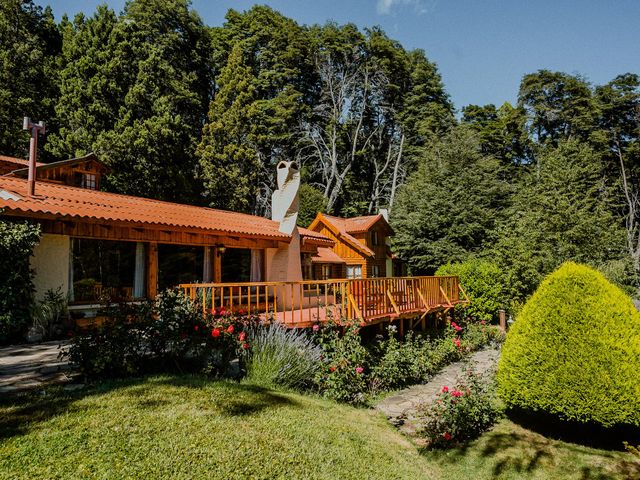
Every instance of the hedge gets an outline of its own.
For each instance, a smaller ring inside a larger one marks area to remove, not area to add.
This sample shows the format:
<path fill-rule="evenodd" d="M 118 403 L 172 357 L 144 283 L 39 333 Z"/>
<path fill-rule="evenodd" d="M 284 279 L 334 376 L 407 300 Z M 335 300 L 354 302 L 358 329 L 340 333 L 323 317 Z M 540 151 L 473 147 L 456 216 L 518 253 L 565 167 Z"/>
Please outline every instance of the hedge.
<path fill-rule="evenodd" d="M 594 422 L 605 427 L 628 424 L 640 426 L 640 315 L 627 295 L 597 271 L 589 267 L 567 262 L 546 278 L 524 307 L 508 335 L 502 353 L 498 374 L 498 391 L 508 407 L 518 407 L 526 410 L 544 412 L 566 420 L 587 423 Z"/>

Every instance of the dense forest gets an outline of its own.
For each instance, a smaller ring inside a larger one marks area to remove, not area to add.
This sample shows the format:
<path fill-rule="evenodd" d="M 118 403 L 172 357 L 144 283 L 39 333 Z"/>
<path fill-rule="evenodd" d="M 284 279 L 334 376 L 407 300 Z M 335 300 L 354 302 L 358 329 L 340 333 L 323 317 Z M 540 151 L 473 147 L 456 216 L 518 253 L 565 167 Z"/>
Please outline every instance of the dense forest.
<path fill-rule="evenodd" d="M 640 77 L 633 73 L 622 73 L 605 85 L 593 85 L 579 75 L 542 70 L 523 76 L 516 104 L 453 107 L 436 66 L 422 50 L 408 51 L 377 27 L 361 30 L 351 24 L 301 25 L 266 6 L 256 6 L 245 12 L 229 10 L 222 26 L 206 26 L 187 0 L 131 0 L 120 14 L 105 7 L 56 22 L 51 11 L 22 0 L 0 0 L 0 154 L 26 157 L 29 137 L 21 128 L 23 115 L 48 122 L 48 130 L 39 158 L 49 162 L 95 152 L 111 169 L 107 188 L 112 191 L 268 215 L 276 162 L 296 158 L 302 165 L 301 222 L 309 222 L 318 210 L 346 216 L 389 209 L 396 234 L 393 246 L 414 273 L 431 273 L 444 264 L 478 259 L 498 265 L 506 296 L 516 301 L 529 295 L 544 275 L 569 258 L 596 266 L 620 285 L 637 288 L 640 266 Z"/>

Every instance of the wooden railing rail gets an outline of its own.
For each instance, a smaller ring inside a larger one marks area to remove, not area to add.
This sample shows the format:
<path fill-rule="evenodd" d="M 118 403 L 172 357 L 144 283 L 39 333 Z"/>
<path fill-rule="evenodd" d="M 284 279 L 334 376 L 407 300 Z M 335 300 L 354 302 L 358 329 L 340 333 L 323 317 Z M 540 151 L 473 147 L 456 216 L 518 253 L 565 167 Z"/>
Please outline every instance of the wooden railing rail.
<path fill-rule="evenodd" d="M 440 309 L 447 309 L 465 301 L 460 298 L 460 289 L 458 276 L 434 276 L 430 277 L 405 277 L 350 279 L 313 280 L 293 282 L 264 282 L 185 284 L 179 286 L 185 294 L 200 305 L 204 312 L 227 311 L 244 312 L 263 315 L 291 326 L 308 326 L 318 322 L 343 319 L 365 323 L 397 318 L 404 315 L 421 314 Z"/>

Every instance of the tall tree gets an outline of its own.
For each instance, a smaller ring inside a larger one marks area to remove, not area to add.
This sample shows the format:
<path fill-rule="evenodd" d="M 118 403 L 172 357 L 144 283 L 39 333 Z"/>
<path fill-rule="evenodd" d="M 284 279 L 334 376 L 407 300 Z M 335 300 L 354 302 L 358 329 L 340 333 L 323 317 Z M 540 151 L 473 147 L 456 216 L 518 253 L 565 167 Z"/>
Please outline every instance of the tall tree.
<path fill-rule="evenodd" d="M 478 136 L 467 127 L 462 126 L 454 129 L 425 150 L 417 169 L 401 189 L 391 219 L 395 232 L 394 247 L 401 257 L 407 260 L 412 272 L 432 274 L 439 266 L 450 262 L 463 261 L 473 255 L 479 254 L 488 247 L 491 232 L 501 220 L 502 212 L 508 199 L 508 185 L 501 180 L 501 166 L 499 160 L 480 154 Z"/>
<path fill-rule="evenodd" d="M 43 9 L 29 0 L 3 0 L 0 4 L 0 154 L 27 157 L 29 133 L 22 131 L 22 120 L 24 116 L 48 122 L 50 131 L 56 128 L 56 121 L 53 108 L 58 96 L 57 71 L 57 58 L 60 53 L 62 42 L 50 8 Z"/>
<path fill-rule="evenodd" d="M 274 167 L 280 159 L 290 160 L 296 156 L 297 125 L 301 122 L 313 100 L 314 77 L 310 41 L 306 30 L 294 21 L 266 6 L 255 6 L 243 13 L 230 9 L 223 27 L 215 30 L 214 37 L 216 69 L 221 69 L 215 85 L 217 94 L 226 89 L 224 96 L 228 96 L 234 87 L 226 84 L 232 74 L 226 66 L 231 61 L 230 52 L 239 47 L 242 54 L 243 68 L 247 68 L 252 92 L 251 113 L 252 148 L 255 152 L 260 166 L 254 179 L 258 189 L 252 193 L 245 208 L 257 214 L 269 214 L 271 194 L 275 186 Z M 211 196 L 212 190 L 206 195 L 209 202 L 216 204 L 217 200 Z M 209 114 L 215 114 L 217 110 L 212 107 Z M 217 119 L 210 116 L 209 121 L 214 123 Z M 219 141 L 225 142 L 230 141 L 220 137 Z"/>
<path fill-rule="evenodd" d="M 592 90 L 586 80 L 579 76 L 545 70 L 523 76 L 518 97 L 519 105 L 525 109 L 529 118 L 531 131 L 537 141 L 541 143 L 550 143 L 556 146 L 562 138 L 570 138 L 587 139 L 596 122 L 597 116 L 597 105 L 594 100 Z"/>
<path fill-rule="evenodd" d="M 219 88 L 211 104 L 207 122 L 203 130 L 202 139 L 197 151 L 202 176 L 205 186 L 205 194 L 211 206 L 220 208 L 253 213 L 257 204 L 256 200 L 259 195 L 259 180 L 264 174 L 265 163 L 261 161 L 257 147 L 256 127 L 254 122 L 256 95 L 253 76 L 251 70 L 245 61 L 242 46 L 237 43 L 233 48 L 218 80 Z"/>
<path fill-rule="evenodd" d="M 624 236 L 621 226 L 612 213 L 613 197 L 602 176 L 603 165 L 597 153 L 589 146 L 577 140 L 564 140 L 556 147 L 546 148 L 541 154 L 539 170 L 533 169 L 526 174 L 515 192 L 512 205 L 506 213 L 508 218 L 495 233 L 495 246 L 490 253 L 507 273 L 514 297 L 524 298 L 532 292 L 543 277 L 565 261 L 571 260 L 600 267 L 606 266 L 608 262 L 620 259 L 624 253 Z"/>
<path fill-rule="evenodd" d="M 78 155 L 93 150 L 113 169 L 107 186 L 115 191 L 164 199 L 195 200 L 198 187 L 194 181 L 196 166 L 194 153 L 207 110 L 212 81 L 209 64 L 211 46 L 208 31 L 197 14 L 189 8 L 188 0 L 134 0 L 127 3 L 123 15 L 114 22 L 113 13 L 105 8 L 99 9 L 93 19 L 85 22 L 81 17 L 74 22 L 74 31 L 66 34 L 71 46 L 65 51 L 64 82 L 65 88 L 58 109 L 61 121 L 69 126 L 55 141 L 54 151 L 60 156 Z M 87 84 L 96 92 L 95 98 L 85 102 Z M 90 106 L 89 112 L 83 112 L 86 103 Z"/>

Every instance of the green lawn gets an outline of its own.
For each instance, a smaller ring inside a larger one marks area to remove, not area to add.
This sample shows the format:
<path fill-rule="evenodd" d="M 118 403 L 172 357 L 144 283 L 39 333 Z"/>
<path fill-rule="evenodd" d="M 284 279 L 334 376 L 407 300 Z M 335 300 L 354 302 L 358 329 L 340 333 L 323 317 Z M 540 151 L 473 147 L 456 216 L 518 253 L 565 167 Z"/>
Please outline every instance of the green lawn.
<path fill-rule="evenodd" d="M 0 402 L 0 478 L 14 479 L 55 478 L 251 478 L 406 479 L 493 478 L 494 473 L 502 473 L 508 478 L 629 478 L 632 467 L 630 455 L 600 451 L 547 440 L 506 421 L 465 450 L 423 454 L 372 411 L 354 408 L 303 395 L 262 389 L 254 386 L 187 376 L 161 376 L 125 382 L 114 382 L 78 392 L 66 392 L 60 389 Z"/>

